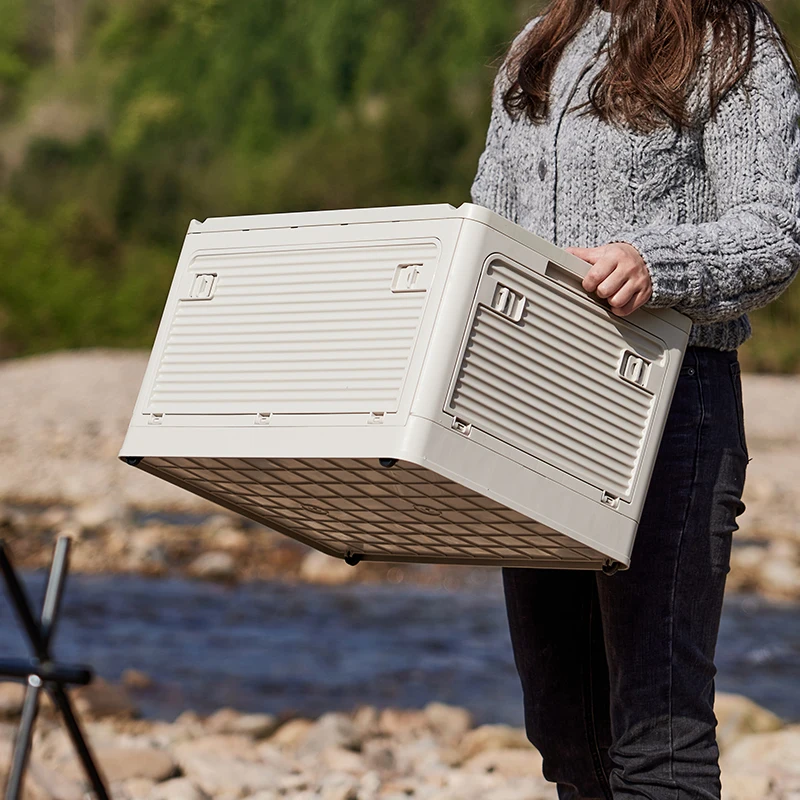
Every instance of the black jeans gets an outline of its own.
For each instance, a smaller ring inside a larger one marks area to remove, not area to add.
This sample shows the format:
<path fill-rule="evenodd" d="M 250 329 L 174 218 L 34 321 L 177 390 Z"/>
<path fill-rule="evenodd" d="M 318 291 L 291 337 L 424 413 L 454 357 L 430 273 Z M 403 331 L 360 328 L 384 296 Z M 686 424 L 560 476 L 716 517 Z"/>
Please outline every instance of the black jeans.
<path fill-rule="evenodd" d="M 748 458 L 744 431 L 739 365 L 736 353 L 689 347 L 683 363 L 634 546 L 631 567 L 612 576 L 592 572 L 510 568 L 502 570 L 515 661 L 524 691 L 525 721 L 528 737 L 543 755 L 545 778 L 557 784 L 559 800 L 619 800 L 642 797 L 651 800 L 719 800 L 720 786 L 714 712 L 714 656 L 736 516 L 745 508 L 741 500 Z"/>

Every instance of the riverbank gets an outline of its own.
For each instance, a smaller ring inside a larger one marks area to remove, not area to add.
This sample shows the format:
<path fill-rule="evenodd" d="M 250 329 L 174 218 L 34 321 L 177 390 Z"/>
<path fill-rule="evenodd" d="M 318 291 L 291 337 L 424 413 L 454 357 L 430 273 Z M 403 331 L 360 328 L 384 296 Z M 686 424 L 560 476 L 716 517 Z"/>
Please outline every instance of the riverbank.
<path fill-rule="evenodd" d="M 541 757 L 527 740 L 522 729 L 504 725 L 474 725 L 469 711 L 435 702 L 421 710 L 383 709 L 365 705 L 349 713 L 328 713 L 316 719 L 240 713 L 226 708 L 205 717 L 186 711 L 171 723 L 136 720 L 136 711 L 122 688 L 102 684 L 75 692 L 75 702 L 87 721 L 85 728 L 115 800 L 277 800 L 286 796 L 298 800 L 407 800 L 555 800 L 554 787 L 543 779 Z M 741 696 L 719 694 L 716 707 L 725 800 L 794 800 L 800 788 L 800 726 L 785 726 L 777 717 Z M 46 708 L 38 723 L 26 796 L 32 800 L 81 800 L 87 788 L 65 733 Z M 13 723 L 21 708 L 22 687 L 0 683 L 0 765 L 9 764 Z"/>
<path fill-rule="evenodd" d="M 330 583 L 361 581 L 408 581 L 457 586 L 474 579 L 463 569 L 363 564 L 354 569 L 302 547 L 188 493 L 120 463 L 117 457 L 146 364 L 147 353 L 94 350 L 59 353 L 0 363 L 0 406 L 9 410 L 0 420 L 0 526 L 21 565 L 33 568 L 46 563 L 53 537 L 66 532 L 82 543 L 75 551 L 73 567 L 79 571 L 190 575 L 227 581 L 284 578 Z M 800 449 L 800 377 L 744 375 L 743 380 L 747 434 L 751 458 L 745 495 L 746 512 L 740 517 L 728 585 L 731 590 L 757 592 L 773 599 L 800 600 Z"/>

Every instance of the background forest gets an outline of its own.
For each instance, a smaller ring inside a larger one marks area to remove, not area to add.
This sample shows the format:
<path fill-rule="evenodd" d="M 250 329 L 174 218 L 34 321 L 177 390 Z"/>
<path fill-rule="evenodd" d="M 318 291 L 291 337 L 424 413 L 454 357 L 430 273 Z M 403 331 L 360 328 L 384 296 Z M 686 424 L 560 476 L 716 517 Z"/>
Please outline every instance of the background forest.
<path fill-rule="evenodd" d="M 508 41 L 536 6 L 514 0 L 39 0 L 0 0 L 0 357 L 87 346 L 150 347 L 185 229 L 192 217 L 363 206 L 465 201 L 484 142 L 493 70 Z M 779 302 L 754 316 L 755 337 L 742 351 L 743 362 L 752 370 L 800 371 L 800 279 Z M 793 43 L 800 45 L 800 8 L 795 0 L 776 0 L 768 5 Z"/>

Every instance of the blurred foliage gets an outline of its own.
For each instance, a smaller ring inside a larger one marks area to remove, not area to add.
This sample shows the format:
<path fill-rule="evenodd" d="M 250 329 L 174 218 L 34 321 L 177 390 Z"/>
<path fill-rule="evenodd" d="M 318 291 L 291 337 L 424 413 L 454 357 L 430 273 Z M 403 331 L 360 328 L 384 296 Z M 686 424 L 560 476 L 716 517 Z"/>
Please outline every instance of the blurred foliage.
<path fill-rule="evenodd" d="M 466 200 L 486 133 L 493 64 L 536 4 L 513 0 L 265 0 L 254 4 L 226 0 L 0 0 L 0 257 L 4 278 L 0 288 L 0 356 L 79 346 L 150 346 L 168 287 L 188 220 L 219 215 Z M 755 315 L 756 338 L 742 353 L 751 369 L 800 370 L 800 282 L 779 302 Z M 788 33 L 800 35 L 800 20 L 791 0 L 776 0 L 770 6 Z"/>

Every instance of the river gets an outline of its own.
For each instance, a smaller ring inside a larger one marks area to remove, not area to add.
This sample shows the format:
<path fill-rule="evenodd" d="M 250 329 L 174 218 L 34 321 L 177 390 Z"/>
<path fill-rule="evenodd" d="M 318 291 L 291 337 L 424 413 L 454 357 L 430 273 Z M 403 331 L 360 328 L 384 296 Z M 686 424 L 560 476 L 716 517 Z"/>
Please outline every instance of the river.
<path fill-rule="evenodd" d="M 137 668 L 152 677 L 154 686 L 133 694 L 144 716 L 170 720 L 187 708 L 205 714 L 225 705 L 251 712 L 293 712 L 313 716 L 331 710 L 350 710 L 361 704 L 418 708 L 432 700 L 468 707 L 478 721 L 522 725 L 521 694 L 513 664 L 498 572 L 491 571 L 480 588 L 450 590 L 388 585 L 354 585 L 334 588 L 303 584 L 253 583 L 230 587 L 182 579 L 154 579 L 125 575 L 70 575 L 54 648 L 60 660 L 89 663 L 103 677 L 116 682 L 125 668 Z M 727 597 L 718 650 L 718 690 L 743 693 L 790 721 L 800 721 L 800 605 L 776 605 L 748 595 Z M 24 655 L 28 649 L 5 601 L 0 604 L 0 647 L 6 656 Z M 33 595 L 39 598 L 45 578 L 41 572 L 24 576 Z"/>

